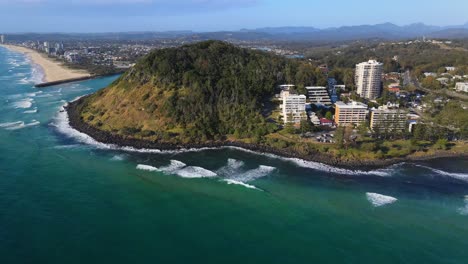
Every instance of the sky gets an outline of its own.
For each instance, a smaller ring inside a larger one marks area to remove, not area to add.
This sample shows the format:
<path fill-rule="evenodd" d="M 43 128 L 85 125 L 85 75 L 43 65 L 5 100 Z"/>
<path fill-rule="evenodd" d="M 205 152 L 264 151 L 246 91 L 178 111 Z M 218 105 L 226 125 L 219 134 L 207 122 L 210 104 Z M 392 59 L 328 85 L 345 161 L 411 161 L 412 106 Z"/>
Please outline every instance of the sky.
<path fill-rule="evenodd" d="M 0 0 L 0 32 L 6 33 L 23 32 L 114 32 L 137 31 L 163 31 L 180 30 L 209 31 L 249 29 L 265 27 L 294 26 L 310 26 L 322 28 L 350 25 L 375 24 L 389 22 L 401 25 L 422 22 L 431 25 L 448 26 L 468 23 L 468 0 L 393 0 L 389 1 L 381 0 L 267 0 Z"/>

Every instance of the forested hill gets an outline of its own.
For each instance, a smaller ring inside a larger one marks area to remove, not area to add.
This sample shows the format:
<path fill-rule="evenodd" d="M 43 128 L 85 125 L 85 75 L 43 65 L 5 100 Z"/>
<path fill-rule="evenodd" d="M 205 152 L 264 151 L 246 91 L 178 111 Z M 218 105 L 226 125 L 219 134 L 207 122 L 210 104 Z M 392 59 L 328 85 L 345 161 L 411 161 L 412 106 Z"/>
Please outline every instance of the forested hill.
<path fill-rule="evenodd" d="M 200 142 L 208 140 L 223 140 L 228 135 L 236 138 L 249 137 L 260 137 L 277 128 L 272 124 L 268 124 L 262 114 L 263 102 L 274 94 L 276 85 L 284 83 L 300 83 L 305 85 L 324 81 L 316 71 L 315 67 L 307 64 L 258 51 L 242 49 L 220 41 L 209 41 L 175 48 L 153 51 L 109 87 L 87 98 L 82 105 L 81 116 L 83 120 L 103 130 L 125 136 L 175 142 Z"/>

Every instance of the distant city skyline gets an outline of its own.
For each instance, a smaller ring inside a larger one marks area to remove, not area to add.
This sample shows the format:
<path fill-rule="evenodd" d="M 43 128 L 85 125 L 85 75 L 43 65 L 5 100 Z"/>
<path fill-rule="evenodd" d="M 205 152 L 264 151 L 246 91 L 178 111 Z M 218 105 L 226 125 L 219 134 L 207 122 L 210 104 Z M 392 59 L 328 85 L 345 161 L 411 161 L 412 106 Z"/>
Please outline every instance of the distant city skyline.
<path fill-rule="evenodd" d="M 166 31 L 177 30 L 212 31 L 250 29 L 265 27 L 302 26 L 322 28 L 369 24 L 377 24 L 389 22 L 398 25 L 417 23 L 440 26 L 460 25 L 468 22 L 467 10 L 468 2 L 464 0 L 442 1 L 431 0 L 423 1 L 411 1 L 395 0 L 388 2 L 367 0 L 347 1 L 309 1 L 305 0 L 283 1 L 260 0 L 73 0 L 0 0 L 0 32 L 6 33 L 23 32 L 112 32 L 135 31 Z"/>

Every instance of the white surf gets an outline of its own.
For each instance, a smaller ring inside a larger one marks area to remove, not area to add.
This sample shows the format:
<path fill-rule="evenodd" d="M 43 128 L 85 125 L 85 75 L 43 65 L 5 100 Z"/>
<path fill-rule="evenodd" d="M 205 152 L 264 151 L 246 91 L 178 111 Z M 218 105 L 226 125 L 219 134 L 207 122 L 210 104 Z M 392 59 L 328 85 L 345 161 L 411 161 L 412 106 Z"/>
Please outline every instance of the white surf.
<path fill-rule="evenodd" d="M 395 202 L 397 201 L 397 198 L 376 193 L 368 193 L 370 192 L 366 193 L 367 200 L 375 207 L 379 207 L 394 203 Z"/>

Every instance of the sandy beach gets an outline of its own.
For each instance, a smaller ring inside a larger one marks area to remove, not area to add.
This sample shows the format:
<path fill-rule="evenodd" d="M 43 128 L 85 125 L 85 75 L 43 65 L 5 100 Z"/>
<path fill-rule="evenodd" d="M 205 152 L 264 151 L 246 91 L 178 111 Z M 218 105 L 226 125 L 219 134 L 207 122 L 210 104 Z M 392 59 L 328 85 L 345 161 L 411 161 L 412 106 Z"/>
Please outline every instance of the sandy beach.
<path fill-rule="evenodd" d="M 90 76 L 90 74 L 83 70 L 75 70 L 65 67 L 64 65 L 49 58 L 45 55 L 31 49 L 23 47 L 11 45 L 1 45 L 4 47 L 9 49 L 13 51 L 22 53 L 26 55 L 31 59 L 33 63 L 39 65 L 42 69 L 44 73 L 44 77 L 43 82 L 53 82 L 71 79 L 85 77 Z"/>

